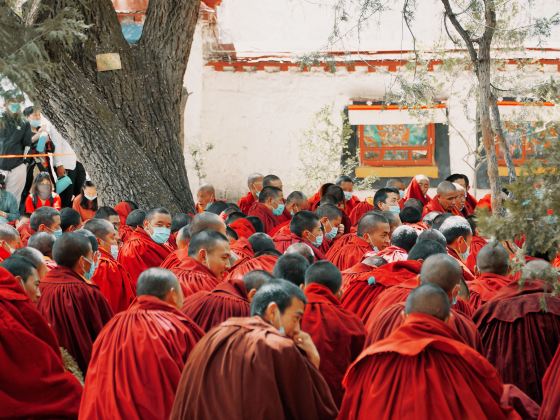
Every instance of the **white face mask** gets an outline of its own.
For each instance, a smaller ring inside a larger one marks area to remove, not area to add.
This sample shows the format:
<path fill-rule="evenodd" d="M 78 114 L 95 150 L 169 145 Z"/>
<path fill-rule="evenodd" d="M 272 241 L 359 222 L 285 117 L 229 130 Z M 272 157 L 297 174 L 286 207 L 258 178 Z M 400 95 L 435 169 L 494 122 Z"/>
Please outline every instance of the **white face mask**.
<path fill-rule="evenodd" d="M 119 249 L 118 245 L 114 244 L 116 245 L 111 245 L 111 255 L 116 259 L 118 258 L 119 250 Z"/>

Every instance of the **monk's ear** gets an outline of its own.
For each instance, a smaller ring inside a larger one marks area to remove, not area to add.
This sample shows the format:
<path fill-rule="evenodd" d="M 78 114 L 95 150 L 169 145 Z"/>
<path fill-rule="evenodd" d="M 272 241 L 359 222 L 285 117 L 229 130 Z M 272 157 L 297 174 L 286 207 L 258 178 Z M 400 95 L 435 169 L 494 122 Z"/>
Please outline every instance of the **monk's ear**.
<path fill-rule="evenodd" d="M 416 279 L 417 281 L 417 285 L 420 286 L 421 284 L 421 280 L 420 275 L 417 275 Z"/>
<path fill-rule="evenodd" d="M 323 225 L 323 226 L 329 221 L 328 217 L 325 216 L 321 218 L 320 221 L 321 225 Z"/>
<path fill-rule="evenodd" d="M 181 289 L 177 290 L 175 288 L 171 288 L 166 295 L 164 301 L 169 304 L 177 308 L 177 309 L 181 309 L 183 305 L 183 296 L 182 291 Z"/>
<path fill-rule="evenodd" d="M 280 315 L 280 311 L 277 304 L 275 302 L 271 302 L 267 307 L 264 314 L 264 320 L 275 327 L 276 328 L 280 328 L 281 324 Z"/>
<path fill-rule="evenodd" d="M 405 311 L 403 309 L 400 313 L 400 316 L 404 319 L 408 318 L 407 317 L 407 315 Z"/>
<path fill-rule="evenodd" d="M 257 290 L 258 289 L 252 289 L 247 293 L 247 297 L 250 304 L 251 303 L 255 294 L 256 294 Z"/>
<path fill-rule="evenodd" d="M 207 253 L 205 249 L 201 248 L 198 252 L 197 256 L 197 260 L 200 262 L 204 262 L 206 261 Z"/>

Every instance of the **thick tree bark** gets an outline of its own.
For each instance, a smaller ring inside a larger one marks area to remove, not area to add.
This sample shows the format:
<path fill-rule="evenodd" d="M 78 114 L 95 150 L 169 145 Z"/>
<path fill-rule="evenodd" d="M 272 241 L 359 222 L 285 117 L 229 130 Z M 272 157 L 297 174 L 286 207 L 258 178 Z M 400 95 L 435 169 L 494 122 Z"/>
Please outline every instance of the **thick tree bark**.
<path fill-rule="evenodd" d="M 471 36 L 461 25 L 452 9 L 449 0 L 441 0 L 445 10 L 445 14 L 465 43 L 478 81 L 478 96 L 479 114 L 482 138 L 487 160 L 487 172 L 492 194 L 492 209 L 497 214 L 501 213 L 502 209 L 501 187 L 495 145 L 495 134 L 491 122 L 490 110 L 493 98 L 491 90 L 491 46 L 496 24 L 496 17 L 494 0 L 484 0 L 485 12 L 485 29 L 482 37 L 474 41 Z M 508 154 L 510 149 L 506 149 L 503 154 Z M 479 45 L 478 52 L 475 46 L 475 42 Z"/>
<path fill-rule="evenodd" d="M 492 95 L 490 101 L 490 105 L 492 120 L 493 120 L 496 134 L 500 147 L 503 152 L 506 165 L 508 172 L 508 182 L 512 183 L 516 181 L 517 176 L 515 168 L 509 146 L 507 139 L 503 130 L 501 118 L 500 113 L 495 95 Z"/>
<path fill-rule="evenodd" d="M 37 78 L 37 95 L 46 115 L 69 140 L 92 178 L 98 184 L 101 199 L 110 204 L 123 199 L 134 200 L 144 207 L 164 206 L 173 211 L 194 211 L 194 205 L 188 181 L 180 138 L 183 103 L 183 80 L 198 15 L 199 0 L 150 0 L 142 37 L 138 45 L 129 45 L 123 37 L 117 17 L 110 0 L 80 0 L 73 3 L 84 15 L 86 23 L 91 24 L 86 43 L 76 48 L 71 54 L 62 53 L 53 48 L 49 52 L 51 59 L 59 64 L 58 73 L 48 80 Z M 96 54 L 119 53 L 122 65 L 122 70 L 98 72 L 96 68 Z M 43 0 L 43 4 L 52 8 L 55 13 L 69 3 L 64 0 Z"/>

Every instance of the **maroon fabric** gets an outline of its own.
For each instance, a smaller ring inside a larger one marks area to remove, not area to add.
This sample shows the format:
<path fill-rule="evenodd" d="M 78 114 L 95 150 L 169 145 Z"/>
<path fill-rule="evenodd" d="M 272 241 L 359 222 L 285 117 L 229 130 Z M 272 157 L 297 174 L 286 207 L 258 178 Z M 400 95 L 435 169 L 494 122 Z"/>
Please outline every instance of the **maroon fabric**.
<path fill-rule="evenodd" d="M 128 216 L 132 211 L 133 210 L 129 203 L 123 201 L 114 206 L 114 210 L 118 213 L 120 221 L 120 226 L 126 225 L 126 220 Z"/>
<path fill-rule="evenodd" d="M 128 273 L 121 264 L 117 262 L 111 254 L 99 247 L 100 256 L 99 263 L 91 282 L 98 286 L 100 290 L 107 300 L 114 313 L 126 310 L 134 299 L 136 294 L 134 285 Z"/>
<path fill-rule="evenodd" d="M 188 249 L 186 248 L 182 248 L 184 249 L 179 249 L 174 251 L 167 256 L 160 266 L 162 268 L 169 269 L 172 267 L 179 265 L 182 260 L 183 259 L 187 257 L 188 257 Z"/>
<path fill-rule="evenodd" d="M 356 226 L 359 222 L 363 215 L 370 211 L 374 210 L 374 206 L 370 204 L 366 201 L 362 201 L 364 202 L 360 202 L 354 206 L 349 215 L 349 219 L 352 225 L 352 226 Z"/>
<path fill-rule="evenodd" d="M 469 270 L 473 273 L 475 272 L 476 262 L 477 256 L 480 251 L 483 247 L 487 245 L 487 241 L 483 238 L 477 235 L 473 235 L 471 244 L 470 245 L 470 252 L 465 262 L 465 264 Z"/>
<path fill-rule="evenodd" d="M 365 240 L 353 234 L 346 243 L 346 244 L 340 247 L 334 246 L 327 252 L 326 259 L 330 261 L 342 271 L 345 270 L 362 261 L 365 253 L 372 251 L 371 245 Z"/>
<path fill-rule="evenodd" d="M 346 392 L 338 419 L 428 419 L 432 418 L 451 419 L 503 419 L 520 417 L 509 407 L 501 407 L 503 385 L 496 370 L 477 352 L 463 343 L 458 335 L 442 321 L 424 314 L 410 314 L 404 324 L 386 339 L 378 342 L 367 348 L 349 369 L 344 380 Z"/>
<path fill-rule="evenodd" d="M 482 305 L 493 298 L 503 287 L 515 280 L 508 276 L 504 276 L 492 273 L 482 273 L 474 280 L 468 283 L 470 293 L 469 304 L 474 312 Z"/>
<path fill-rule="evenodd" d="M 211 290 L 220 283 L 224 279 L 219 279 L 204 265 L 199 262 L 195 259 L 187 256 L 180 261 L 179 264 L 168 268 L 171 271 L 177 276 L 185 298 L 203 290 Z"/>
<path fill-rule="evenodd" d="M 150 268 L 159 267 L 165 259 L 173 250 L 168 244 L 159 244 L 153 241 L 143 228 L 138 227 L 130 236 L 120 249 L 118 257 L 118 261 L 127 271 L 130 275 L 135 287 L 140 274 L 144 271 Z"/>
<path fill-rule="evenodd" d="M 254 252 L 251 245 L 247 238 L 243 237 L 231 243 L 230 242 L 230 247 L 231 251 L 235 253 L 239 258 L 250 258 L 254 256 Z"/>
<path fill-rule="evenodd" d="M 279 217 L 275 216 L 270 209 L 263 204 L 259 202 L 255 202 L 252 206 L 248 213 L 249 216 L 256 216 L 262 221 L 265 233 L 269 234 L 275 226 L 290 219 L 287 219 L 281 216 Z"/>
<path fill-rule="evenodd" d="M 466 282 L 470 282 L 474 280 L 475 278 L 474 274 L 469 270 L 465 263 L 456 251 L 452 248 L 448 246 L 447 251 L 448 255 L 452 257 L 457 260 L 457 261 L 461 267 L 463 272 L 463 277 Z"/>
<path fill-rule="evenodd" d="M 243 213 L 248 214 L 249 211 L 251 207 L 256 201 L 254 195 L 250 192 L 248 192 L 246 196 L 241 197 L 239 201 L 238 202 L 238 206 Z"/>
<path fill-rule="evenodd" d="M 241 261 L 233 267 L 231 269 L 228 273 L 225 279 L 226 281 L 231 280 L 238 279 L 242 279 L 243 276 L 248 273 L 255 270 L 263 270 L 272 273 L 275 265 L 279 257 L 275 254 L 264 254 L 257 257 L 250 258 L 246 258 Z"/>
<path fill-rule="evenodd" d="M 504 381 L 514 384 L 538 403 L 542 403 L 542 378 L 560 343 L 560 299 L 545 292 L 545 285 L 542 281 L 525 282 L 522 289 L 515 281 L 503 287 L 492 299 L 478 309 L 473 318 L 479 329 L 488 360 L 498 369 Z M 543 311 L 543 303 L 547 311 Z"/>
<path fill-rule="evenodd" d="M 423 211 L 423 216 L 424 216 L 431 212 L 448 213 L 450 213 L 457 216 L 462 216 L 460 212 L 454 207 L 453 208 L 449 210 L 445 210 L 442 206 L 439 200 L 439 196 L 437 195 L 433 198 L 424 206 Z"/>
<path fill-rule="evenodd" d="M 542 405 L 539 419 L 544 420 L 557 420 L 560 410 L 560 346 L 559 346 L 552 361 L 549 366 L 546 372 L 542 382 L 544 399 Z"/>
<path fill-rule="evenodd" d="M 250 304 L 247 295 L 247 291 L 244 284 L 241 280 L 234 280 L 220 283 L 212 291 L 202 291 L 190 296 L 185 300 L 182 311 L 195 322 L 203 330 L 207 332 L 212 328 L 230 318 L 237 317 L 248 317 L 250 314 Z"/>
<path fill-rule="evenodd" d="M 431 199 L 431 197 L 427 195 L 423 195 L 419 184 L 417 180 L 413 177 L 411 181 L 405 190 L 404 195 L 399 204 L 403 205 L 407 201 L 412 198 L 421 201 L 424 206 L 428 204 Z"/>
<path fill-rule="evenodd" d="M 191 351 L 203 334 L 196 324 L 170 305 L 152 296 L 139 296 L 128 310 L 115 316 L 102 331 L 95 343 L 80 408 L 80 419 L 167 419 L 172 407 L 176 390 L 182 370 Z"/>
<path fill-rule="evenodd" d="M 405 320 L 404 315 L 405 303 L 401 302 L 389 306 L 375 317 L 370 317 L 366 329 L 366 347 L 376 342 L 384 339 L 403 324 Z M 480 353 L 483 353 L 483 349 L 481 339 L 476 326 L 471 319 L 451 308 L 451 316 L 447 322 L 448 326 L 456 332 L 461 338 L 463 342 L 476 350 Z"/>
<path fill-rule="evenodd" d="M 321 250 L 320 250 L 308 241 L 298 236 L 291 232 L 285 233 L 279 232 L 274 238 L 274 243 L 276 248 L 279 252 L 283 254 L 289 246 L 293 244 L 302 242 L 306 244 L 311 247 L 314 253 L 316 260 L 321 260 L 325 259 L 325 256 Z"/>
<path fill-rule="evenodd" d="M 320 366 L 320 371 L 328 384 L 336 404 L 340 406 L 344 392 L 342 385 L 342 380 L 347 368 L 358 356 L 363 348 L 365 337 L 364 325 L 356 315 L 340 307 L 340 302 L 327 287 L 319 284 L 311 283 L 305 289 L 305 294 L 307 298 L 307 303 L 302 322 L 302 330 L 310 334 L 318 350 L 321 359 Z"/>
<path fill-rule="evenodd" d="M 73 418 L 77 417 L 82 390 L 79 382 L 73 375 L 65 371 L 57 341 L 50 327 L 27 296 L 20 283 L 5 268 L 0 268 L 0 417 L 5 418 Z"/>
<path fill-rule="evenodd" d="M 38 303 L 38 310 L 50 324 L 56 336 L 61 347 L 65 348 L 76 361 L 81 370 L 85 374 L 91 357 L 92 345 L 102 328 L 112 317 L 113 313 L 107 301 L 97 286 L 87 282 L 71 269 L 61 266 L 49 271 L 40 284 L 41 296 Z"/>
<path fill-rule="evenodd" d="M 192 352 L 183 371 L 170 419 L 218 419 L 226 417 L 230 420 L 255 419 L 279 420 L 290 419 L 299 420 L 336 419 L 337 409 L 327 384 L 319 372 L 302 353 L 290 338 L 282 335 L 273 327 L 258 317 L 245 318 L 232 318 L 213 329 L 204 336 Z"/>
<path fill-rule="evenodd" d="M 229 224 L 229 227 L 235 231 L 238 236 L 238 239 L 244 238 L 248 238 L 256 232 L 254 227 L 249 220 L 244 218 L 240 218 Z"/>

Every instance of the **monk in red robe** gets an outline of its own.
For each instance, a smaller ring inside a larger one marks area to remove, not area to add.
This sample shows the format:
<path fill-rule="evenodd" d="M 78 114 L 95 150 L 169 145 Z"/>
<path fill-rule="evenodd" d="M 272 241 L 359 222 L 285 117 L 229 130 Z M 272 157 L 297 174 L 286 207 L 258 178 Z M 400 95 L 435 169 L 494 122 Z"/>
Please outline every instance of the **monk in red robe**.
<path fill-rule="evenodd" d="M 466 265 L 466 261 L 469 255 L 473 235 L 470 225 L 466 219 L 460 216 L 450 216 L 442 224 L 439 229 L 446 239 L 449 255 L 457 260 L 463 270 L 463 276 L 465 281 L 469 282 L 474 280 L 475 276 Z"/>
<path fill-rule="evenodd" d="M 183 306 L 182 311 L 206 332 L 210 331 L 213 327 L 225 321 L 230 318 L 250 316 L 250 304 L 255 294 L 258 290 L 262 286 L 274 278 L 270 273 L 260 270 L 256 270 L 245 274 L 241 280 L 233 280 L 220 283 L 212 291 L 202 291 L 190 296 L 186 298 Z"/>
<path fill-rule="evenodd" d="M 253 204 L 248 213 L 249 216 L 255 216 L 259 218 L 263 224 L 264 232 L 269 233 L 278 225 L 287 220 L 288 218 L 281 218 L 285 209 L 285 205 L 283 201 L 282 190 L 275 187 L 264 187 L 259 196 L 259 201 Z"/>
<path fill-rule="evenodd" d="M 390 245 L 390 228 L 389 221 L 383 216 L 375 213 L 371 213 L 363 216 L 359 223 L 356 235 L 351 238 L 347 244 L 341 247 L 334 247 L 330 249 L 326 256 L 326 258 L 338 267 L 342 271 L 351 267 L 361 261 L 366 253 L 373 250 L 379 252 Z"/>
<path fill-rule="evenodd" d="M 165 259 L 173 250 L 171 246 L 167 244 L 171 231 L 172 216 L 165 208 L 157 208 L 151 210 L 147 213 L 142 227 L 137 227 L 130 237 L 123 245 L 119 252 L 118 260 L 130 275 L 135 285 L 140 274 L 147 269 L 160 266 Z"/>
<path fill-rule="evenodd" d="M 481 236 L 478 230 L 476 222 L 476 216 L 472 215 L 467 218 L 467 220 L 470 224 L 473 235 L 469 249 L 469 254 L 465 262 L 468 269 L 474 274 L 476 266 L 477 256 L 481 249 L 488 244 L 487 240 Z"/>
<path fill-rule="evenodd" d="M 280 223 L 273 228 L 269 233 L 270 236 L 273 237 L 281 231 L 286 231 L 286 227 L 289 232 L 289 228 L 293 215 L 301 211 L 308 210 L 310 209 L 309 203 L 306 196 L 302 192 L 298 191 L 294 191 L 289 194 L 285 201 L 285 212 L 289 213 L 291 217 Z"/>
<path fill-rule="evenodd" d="M 237 240 L 232 240 L 228 236 L 230 243 L 230 248 L 232 255 L 232 262 L 236 262 L 237 260 L 241 260 L 245 258 L 250 258 L 254 257 L 254 252 L 249 242 L 248 238 L 241 238 Z"/>
<path fill-rule="evenodd" d="M 389 263 L 400 261 L 405 261 L 408 257 L 408 253 L 416 243 L 418 238 L 418 233 L 412 227 L 405 225 L 401 225 L 394 230 L 391 235 L 391 245 L 388 247 L 378 252 L 372 252 L 369 254 L 381 257 Z"/>
<path fill-rule="evenodd" d="M 112 317 L 113 313 L 106 299 L 97 286 L 90 282 L 95 270 L 94 252 L 91 240 L 79 233 L 66 233 L 54 243 L 53 256 L 58 266 L 49 272 L 40 283 L 41 297 L 38 303 L 38 310 L 51 325 L 61 347 L 65 348 L 76 361 L 81 370 L 85 375 L 91 355 L 92 345 L 102 328 Z"/>
<path fill-rule="evenodd" d="M 316 259 L 320 260 L 325 258 L 324 254 L 319 249 L 322 245 L 324 240 L 324 236 L 319 217 L 315 214 L 309 211 L 300 211 L 293 216 L 290 225 L 290 235 L 285 235 L 279 234 L 274 237 L 274 242 L 277 249 L 280 253 L 284 253 L 287 248 L 294 243 L 304 242 L 312 248 Z"/>
<path fill-rule="evenodd" d="M 367 283 L 373 272 L 379 267 L 388 263 L 383 258 L 374 256 L 364 258 L 364 260 L 347 269 L 342 272 L 342 283 L 341 290 L 342 296 L 344 296 L 349 285 L 357 281 L 363 281 Z"/>
<path fill-rule="evenodd" d="M 353 194 L 354 183 L 352 179 L 348 176 L 342 175 L 335 181 L 335 185 L 339 186 L 343 190 L 345 202 L 344 211 L 347 215 L 350 215 L 352 211 L 360 202 L 359 198 Z"/>
<path fill-rule="evenodd" d="M 177 310 L 181 307 L 183 298 L 177 279 L 170 271 L 158 268 L 152 268 L 142 273 L 138 281 L 138 299 L 125 311 L 115 316 L 102 331 L 95 343 L 86 381 L 79 414 L 83 418 L 103 418 L 154 419 L 168 418 L 173 404 L 176 389 L 184 366 L 191 351 L 204 333 L 192 320 Z"/>
<path fill-rule="evenodd" d="M 232 222 L 227 226 L 235 231 L 239 239 L 243 238 L 247 239 L 256 232 L 254 227 L 245 217 L 241 217 Z"/>
<path fill-rule="evenodd" d="M 460 185 L 464 189 L 465 193 L 465 199 L 464 208 L 462 212 L 464 216 L 473 215 L 478 203 L 475 197 L 469 193 L 470 187 L 470 182 L 467 176 L 463 174 L 457 174 L 453 174 L 446 178 L 446 180 Z"/>
<path fill-rule="evenodd" d="M 30 236 L 37 232 L 45 232 L 53 234 L 58 238 L 62 234 L 60 213 L 55 209 L 51 207 L 41 207 L 34 211 L 31 216 L 29 221 L 29 225 L 22 225 L 18 230 L 20 234 L 22 245 L 27 247 L 27 242 Z"/>
<path fill-rule="evenodd" d="M 349 219 L 352 225 L 352 226 L 356 226 L 364 215 L 369 212 L 375 210 L 374 206 L 366 201 L 356 203 L 349 214 Z"/>
<path fill-rule="evenodd" d="M 226 276 L 226 281 L 236 279 L 242 279 L 244 275 L 254 270 L 262 270 L 272 272 L 280 254 L 276 249 L 272 240 L 266 233 L 256 233 L 249 238 L 250 245 L 256 256 L 249 258 L 245 258 L 235 264 L 229 271 Z"/>
<path fill-rule="evenodd" d="M 0 262 L 8 258 L 12 254 L 14 250 L 21 247 L 21 243 L 20 236 L 19 232 L 12 226 L 7 224 L 0 224 Z"/>
<path fill-rule="evenodd" d="M 479 275 L 472 281 L 468 285 L 470 292 L 469 304 L 474 312 L 482 305 L 490 300 L 505 286 L 515 280 L 509 275 L 509 254 L 503 246 L 498 242 L 492 242 L 487 245 L 478 253 L 477 264 Z"/>
<path fill-rule="evenodd" d="M 553 359 L 548 368 L 542 381 L 543 389 L 543 401 L 541 407 L 540 415 L 539 419 L 544 420 L 556 420 L 560 411 L 560 392 L 558 392 L 560 388 L 560 346 L 559 346 Z"/>
<path fill-rule="evenodd" d="M 259 173 L 254 173 L 248 176 L 247 184 L 249 189 L 249 191 L 246 196 L 242 197 L 238 202 L 238 206 L 243 213 L 248 214 L 249 210 L 253 204 L 257 201 L 259 194 L 263 187 L 263 175 Z"/>
<path fill-rule="evenodd" d="M 52 258 L 52 250 L 56 239 L 54 235 L 50 233 L 43 232 L 39 232 L 34 234 L 29 238 L 27 247 L 35 249 L 41 252 L 43 260 L 47 268 L 47 270 L 51 270 L 57 266 L 56 262 Z"/>
<path fill-rule="evenodd" d="M 6 260 L 0 269 L 0 398 L 1 416 L 5 418 L 77 418 L 82 389 L 78 380 L 71 374 L 65 371 L 57 341 L 51 329 L 32 301 L 37 298 L 38 273 L 27 261 L 19 257 L 13 257 Z M 23 290 L 22 284 L 30 289 L 35 289 L 35 292 Z"/>
<path fill-rule="evenodd" d="M 209 184 L 204 184 L 198 189 L 197 194 L 196 213 L 201 213 L 205 211 L 212 203 L 216 202 L 215 191 L 214 187 Z"/>
<path fill-rule="evenodd" d="M 430 202 L 431 197 L 427 194 L 430 187 L 430 181 L 428 177 L 424 175 L 417 175 L 412 178 L 409 184 L 405 190 L 404 194 L 400 202 L 402 207 L 409 199 L 415 199 L 420 201 L 424 206 Z"/>
<path fill-rule="evenodd" d="M 323 204 L 316 209 L 315 213 L 319 218 L 324 234 L 323 244 L 319 248 L 322 253 L 326 254 L 333 244 L 343 236 L 345 232 L 345 226 L 343 223 L 343 213 L 337 206 L 330 204 Z"/>
<path fill-rule="evenodd" d="M 226 272 L 230 267 L 230 259 L 231 255 L 230 251 L 229 242 L 225 236 L 218 232 L 210 230 L 206 230 L 197 233 L 191 237 L 188 250 L 188 255 L 181 259 L 177 265 L 168 267 L 178 278 L 185 298 L 203 290 L 211 290 L 220 283 L 221 283 Z"/>
<path fill-rule="evenodd" d="M 85 229 L 91 232 L 96 236 L 99 246 L 99 252 L 100 254 L 97 267 L 91 281 L 98 286 L 100 290 L 107 300 L 114 313 L 117 313 L 127 309 L 135 297 L 135 287 L 128 273 L 116 258 L 119 252 L 117 240 L 119 235 L 111 223 L 106 220 L 93 218 L 89 220 L 84 226 Z"/>
<path fill-rule="evenodd" d="M 279 280 L 264 286 L 255 294 L 251 306 L 251 318 L 232 318 L 213 329 L 202 338 L 191 354 L 183 371 L 170 418 L 174 420 L 187 418 L 200 419 L 222 418 L 226 412 L 229 420 L 266 418 L 270 420 L 291 419 L 334 419 L 337 415 L 337 409 L 327 384 L 319 372 L 320 356 L 309 335 L 301 330 L 300 323 L 304 312 L 306 300 L 301 289 L 285 281 Z M 246 396 L 264 395 L 266 391 L 266 398 L 247 398 Z"/>
<path fill-rule="evenodd" d="M 542 379 L 560 343 L 560 298 L 550 294 L 550 288 L 544 281 L 533 279 L 550 269 L 550 265 L 542 259 L 528 262 L 523 271 L 524 284 L 520 287 L 517 282 L 512 282 L 503 288 L 490 300 L 479 308 L 473 318 L 479 329 L 488 360 L 497 368 L 504 381 L 514 384 L 538 403 L 542 402 Z"/>
<path fill-rule="evenodd" d="M 405 419 L 452 418 L 487 418 L 496 419 L 519 418 L 510 406 L 501 406 L 501 399 L 504 388 L 497 371 L 476 351 L 462 342 L 460 337 L 446 323 L 450 315 L 450 304 L 447 294 L 436 285 L 427 284 L 416 289 L 407 299 L 405 311 L 407 318 L 404 324 L 387 338 L 369 346 L 349 369 L 344 380 L 346 390 L 339 419 L 387 419 L 392 418 Z"/>
<path fill-rule="evenodd" d="M 454 184 L 448 181 L 443 181 L 438 186 L 437 191 L 437 195 L 433 198 L 424 206 L 423 213 L 424 216 L 430 212 L 449 213 L 459 216 L 460 213 L 457 209 L 457 203 L 460 194 Z"/>
<path fill-rule="evenodd" d="M 364 325 L 358 317 L 340 306 L 339 296 L 342 279 L 340 271 L 331 263 L 327 261 L 319 261 L 311 266 L 305 273 L 305 293 L 307 301 L 302 323 L 302 328 L 309 333 L 318 350 L 321 360 L 320 369 L 331 390 L 335 402 L 339 407 L 343 396 L 342 380 L 347 368 L 358 356 L 362 352 L 365 336 Z"/>
<path fill-rule="evenodd" d="M 119 217 L 120 221 L 120 225 L 121 227 L 125 225 L 126 225 L 126 220 L 129 214 L 134 210 L 138 209 L 138 205 L 135 203 L 131 201 L 122 201 L 115 205 L 114 209 L 117 213 Z"/>

